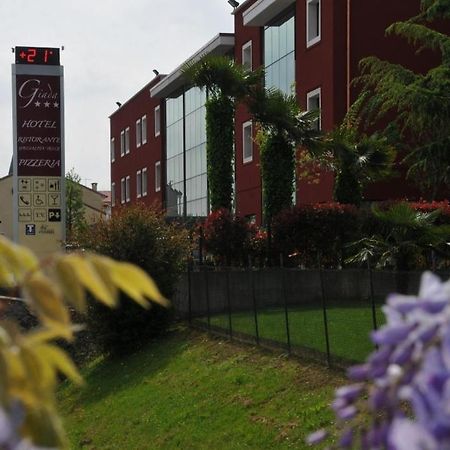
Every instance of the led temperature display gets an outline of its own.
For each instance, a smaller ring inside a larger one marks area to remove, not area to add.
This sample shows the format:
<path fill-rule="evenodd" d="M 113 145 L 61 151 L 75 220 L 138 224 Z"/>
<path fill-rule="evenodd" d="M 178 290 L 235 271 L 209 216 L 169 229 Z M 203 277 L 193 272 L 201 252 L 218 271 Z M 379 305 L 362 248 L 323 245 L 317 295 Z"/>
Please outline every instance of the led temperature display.
<path fill-rule="evenodd" d="M 59 48 L 31 47 L 24 47 L 15 47 L 15 64 L 51 65 L 60 65 L 60 52 Z"/>

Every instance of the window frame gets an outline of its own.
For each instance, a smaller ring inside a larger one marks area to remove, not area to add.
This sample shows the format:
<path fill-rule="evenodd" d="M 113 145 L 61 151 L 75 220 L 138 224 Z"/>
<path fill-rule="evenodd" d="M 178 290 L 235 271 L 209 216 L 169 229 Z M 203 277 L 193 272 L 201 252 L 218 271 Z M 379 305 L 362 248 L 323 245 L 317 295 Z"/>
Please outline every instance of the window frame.
<path fill-rule="evenodd" d="M 112 182 L 111 185 L 111 207 L 115 207 L 116 205 L 116 186 L 115 182 Z"/>
<path fill-rule="evenodd" d="M 125 204 L 126 198 L 126 188 L 125 177 L 124 177 L 122 178 L 121 179 L 121 204 Z"/>
<path fill-rule="evenodd" d="M 125 199 L 127 203 L 131 201 L 130 188 L 131 178 L 130 176 L 126 176 L 125 179 Z"/>
<path fill-rule="evenodd" d="M 125 154 L 129 154 L 130 152 L 130 127 L 127 127 L 125 130 Z"/>
<path fill-rule="evenodd" d="M 142 140 L 142 133 L 141 118 L 140 118 L 136 120 L 136 148 L 138 148 L 141 146 Z"/>
<path fill-rule="evenodd" d="M 253 57 L 252 40 L 248 40 L 242 47 L 242 56 L 241 54 L 242 60 L 242 65 L 246 70 L 251 71 L 253 70 Z M 250 55 L 249 62 L 247 65 L 244 62 L 245 59 L 244 56 L 248 50 Z"/>
<path fill-rule="evenodd" d="M 161 110 L 160 105 L 157 105 L 154 109 L 154 133 L 155 137 L 156 137 L 160 136 L 161 132 Z"/>
<path fill-rule="evenodd" d="M 155 192 L 160 192 L 161 190 L 161 161 L 157 161 L 156 163 L 155 161 Z"/>
<path fill-rule="evenodd" d="M 247 164 L 252 162 L 253 160 L 253 122 L 251 121 L 247 121 L 242 124 L 242 158 L 243 164 Z M 250 127 L 250 146 L 251 154 L 248 156 L 246 156 L 245 148 L 246 138 L 246 129 Z"/>
<path fill-rule="evenodd" d="M 121 130 L 120 135 L 120 155 L 122 158 L 125 154 L 125 130 Z"/>
<path fill-rule="evenodd" d="M 110 140 L 110 159 L 111 163 L 115 162 L 115 139 L 113 136 Z"/>
<path fill-rule="evenodd" d="M 136 198 L 141 198 L 142 194 L 142 171 L 140 170 L 139 169 L 136 173 Z"/>
<path fill-rule="evenodd" d="M 147 171 L 147 167 L 144 167 L 142 170 L 141 175 L 142 193 L 142 197 L 143 197 L 147 196 L 148 186 L 148 180 Z M 145 183 L 144 181 L 145 179 Z"/>
<path fill-rule="evenodd" d="M 141 117 L 141 141 L 142 145 L 146 144 L 147 142 L 148 133 L 147 132 L 147 116 L 146 114 Z"/>
<path fill-rule="evenodd" d="M 318 130 L 319 132 L 322 128 L 322 104 L 321 87 L 319 87 L 315 89 L 306 93 L 306 107 L 308 112 L 313 111 L 310 107 L 310 102 L 313 98 L 318 97 L 319 101 L 319 115 L 317 119 L 318 126 Z"/>
<path fill-rule="evenodd" d="M 307 48 L 311 47 L 321 41 L 321 27 L 322 29 L 321 22 L 322 18 L 321 9 L 321 0 L 306 0 L 306 44 Z M 310 22 L 310 8 L 318 4 L 318 13 L 317 22 L 318 26 L 317 33 L 314 37 L 310 38 L 311 25 Z"/>

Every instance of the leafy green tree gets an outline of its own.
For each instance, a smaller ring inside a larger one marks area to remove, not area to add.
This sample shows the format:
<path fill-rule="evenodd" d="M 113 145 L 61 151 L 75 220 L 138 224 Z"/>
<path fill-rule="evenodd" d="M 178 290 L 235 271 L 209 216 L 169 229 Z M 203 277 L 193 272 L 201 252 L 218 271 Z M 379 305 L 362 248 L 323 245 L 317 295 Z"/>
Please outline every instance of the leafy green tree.
<path fill-rule="evenodd" d="M 422 0 L 420 14 L 405 21 L 394 23 L 387 30 L 387 34 L 402 37 L 421 51 L 432 51 L 439 56 L 439 64 L 430 68 L 426 73 L 418 73 L 401 65 L 381 60 L 375 56 L 366 58 L 361 62 L 362 74 L 358 81 L 363 85 L 362 95 L 365 99 L 361 110 L 366 114 L 367 125 L 371 126 L 382 119 L 389 121 L 397 126 L 406 147 L 404 162 L 409 168 L 408 173 L 418 184 L 429 191 L 431 199 L 438 195 L 440 187 L 448 185 L 450 181 L 450 89 L 450 36 L 436 29 L 436 24 L 447 25 L 450 18 L 450 0 Z"/>
<path fill-rule="evenodd" d="M 387 177 L 391 175 L 397 152 L 389 142 L 387 137 L 376 133 L 368 135 L 359 132 L 356 126 L 349 125 L 344 122 L 341 126 L 332 131 L 323 140 L 323 152 L 320 157 L 321 162 L 330 167 L 335 173 L 334 198 L 336 202 L 360 206 L 363 199 L 364 188 L 369 183 Z"/>
<path fill-rule="evenodd" d="M 374 261 L 378 268 L 389 267 L 399 271 L 415 269 L 419 257 L 432 250 L 448 258 L 448 242 L 450 238 L 450 225 L 435 225 L 436 221 L 440 215 L 441 211 L 424 212 L 413 209 L 409 204 L 403 202 L 394 205 L 385 210 L 376 207 L 372 208 L 373 215 L 378 219 L 376 233 L 352 244 L 358 249 L 356 254 L 350 258 L 349 262 L 363 262 L 369 260 Z"/>
<path fill-rule="evenodd" d="M 67 242 L 72 242 L 78 232 L 82 232 L 86 229 L 87 225 L 84 214 L 84 207 L 82 195 L 81 178 L 75 171 L 73 167 L 66 175 L 66 238 Z"/>
<path fill-rule="evenodd" d="M 249 87 L 259 81 L 261 76 L 259 72 L 248 71 L 228 57 L 207 55 L 202 58 L 197 62 L 188 64 L 184 67 L 184 73 L 194 86 L 206 88 L 208 96 L 206 104 L 207 152 L 207 169 L 209 197 L 212 212 L 221 208 L 231 209 L 233 190 L 234 127 L 235 106 L 237 101 L 243 99 L 248 93 Z"/>
<path fill-rule="evenodd" d="M 314 123 L 317 119 L 317 112 L 304 112 L 299 107 L 295 95 L 287 95 L 276 89 L 265 89 L 261 86 L 253 88 L 247 100 L 250 111 L 260 127 L 258 139 L 260 146 L 261 173 L 263 188 L 264 211 L 268 225 L 274 216 L 284 209 L 291 206 L 294 187 L 295 171 L 295 149 L 299 146 L 307 147 L 311 152 L 318 152 L 320 133 L 314 128 Z"/>

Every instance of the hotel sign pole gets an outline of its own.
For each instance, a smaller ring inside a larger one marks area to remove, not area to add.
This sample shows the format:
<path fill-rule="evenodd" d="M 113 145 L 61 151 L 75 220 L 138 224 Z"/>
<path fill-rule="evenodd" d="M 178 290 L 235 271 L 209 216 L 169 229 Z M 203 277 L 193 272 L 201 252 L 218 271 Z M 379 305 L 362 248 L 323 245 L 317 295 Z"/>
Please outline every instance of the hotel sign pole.
<path fill-rule="evenodd" d="M 25 47 L 15 47 L 15 63 L 12 67 L 13 129 L 13 231 L 14 241 L 31 249 L 41 257 L 62 249 L 65 241 L 64 117 L 63 68 L 60 64 L 59 48 Z"/>

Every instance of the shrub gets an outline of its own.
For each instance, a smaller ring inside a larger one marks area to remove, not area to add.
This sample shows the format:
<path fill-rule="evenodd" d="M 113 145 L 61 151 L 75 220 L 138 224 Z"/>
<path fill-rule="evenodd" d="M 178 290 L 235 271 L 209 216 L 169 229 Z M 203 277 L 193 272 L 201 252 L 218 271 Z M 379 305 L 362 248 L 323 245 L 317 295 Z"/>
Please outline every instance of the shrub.
<path fill-rule="evenodd" d="M 133 206 L 122 210 L 108 221 L 98 222 L 84 237 L 84 246 L 119 260 L 131 262 L 139 266 L 152 276 L 165 297 L 170 299 L 174 294 L 177 281 L 189 252 L 189 244 L 187 232 L 175 224 L 167 225 L 161 214 L 152 209 L 141 206 Z M 120 307 L 114 310 L 107 309 L 100 305 L 92 305 L 89 312 L 89 323 L 102 349 L 114 354 L 118 354 L 139 348 L 149 338 L 163 332 L 167 328 L 173 312 L 157 305 L 145 311 L 131 303 L 122 301 Z"/>
<path fill-rule="evenodd" d="M 344 246 L 358 237 L 360 228 L 358 211 L 354 206 L 335 203 L 322 203 L 324 204 L 301 205 L 284 211 L 275 218 L 273 225 L 273 250 L 284 254 L 284 260 L 307 267 L 317 267 L 319 253 L 323 266 L 335 268 L 341 266 L 345 258 Z"/>
<path fill-rule="evenodd" d="M 216 263 L 223 265 L 229 265 L 234 264 L 238 265 L 246 263 L 246 254 L 245 250 L 248 246 L 247 244 L 250 233 L 250 228 L 248 223 L 242 218 L 233 216 L 228 209 L 222 208 L 211 213 L 207 218 L 204 224 L 204 240 L 207 251 L 215 257 Z"/>

